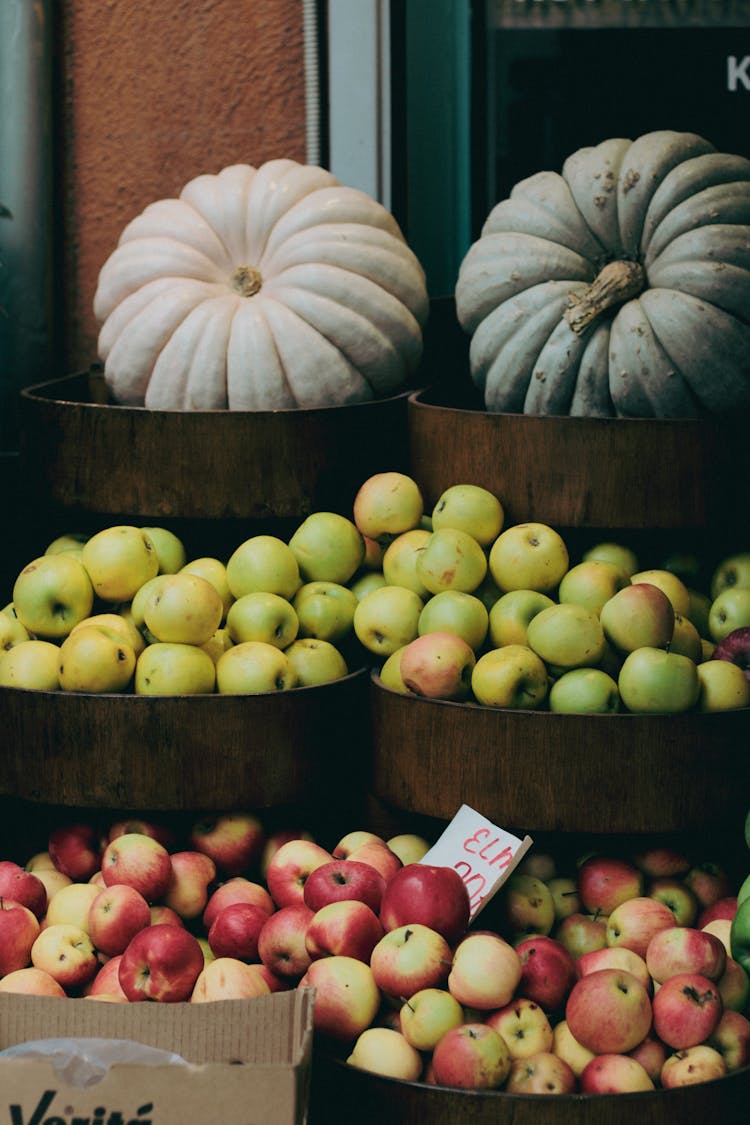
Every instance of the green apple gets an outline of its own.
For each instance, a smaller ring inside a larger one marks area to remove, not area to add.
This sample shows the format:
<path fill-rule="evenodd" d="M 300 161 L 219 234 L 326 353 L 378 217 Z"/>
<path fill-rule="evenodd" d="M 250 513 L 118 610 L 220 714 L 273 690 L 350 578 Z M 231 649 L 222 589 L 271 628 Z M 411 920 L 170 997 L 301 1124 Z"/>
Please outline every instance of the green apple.
<path fill-rule="evenodd" d="M 386 549 L 383 556 L 382 571 L 385 583 L 392 585 L 403 586 L 413 590 L 424 600 L 428 598 L 430 592 L 418 576 L 417 565 L 421 553 L 430 541 L 432 533 L 424 529 L 417 528 L 402 533 L 392 540 Z"/>
<path fill-rule="evenodd" d="M 201 647 L 188 644 L 164 642 L 156 642 L 148 645 L 137 658 L 134 681 L 135 693 L 141 695 L 184 695 L 209 694 L 214 691 L 216 682 L 216 667 L 210 655 Z"/>
<path fill-rule="evenodd" d="M 57 691 L 59 687 L 59 666 L 60 650 L 58 646 L 48 641 L 33 639 L 22 641 L 0 655 L 0 687 L 11 687 L 30 690 Z"/>
<path fill-rule="evenodd" d="M 740 904 L 732 921 L 730 931 L 730 955 L 736 961 L 750 974 L 750 897 L 746 897 Z"/>
<path fill-rule="evenodd" d="M 407 646 L 403 645 L 388 656 L 382 665 L 379 672 L 379 677 L 383 685 L 388 689 L 399 692 L 403 694 L 410 694 L 410 690 L 405 684 L 401 675 L 400 668 L 400 664 L 401 656 Z"/>
<path fill-rule="evenodd" d="M 159 570 L 159 558 L 154 544 L 147 532 L 139 527 L 127 525 L 114 525 L 106 528 L 91 536 L 84 545 L 81 560 L 89 576 L 95 592 L 100 599 L 111 602 L 129 601 L 144 582 L 157 575 Z"/>
<path fill-rule="evenodd" d="M 411 1045 L 419 1051 L 431 1052 L 445 1033 L 453 1027 L 457 1027 L 466 1022 L 466 1018 L 463 1006 L 454 998 L 448 990 L 434 987 L 419 990 L 405 1001 L 399 1012 L 399 1024 L 402 1034 Z"/>
<path fill-rule="evenodd" d="M 68 554 L 44 555 L 32 561 L 20 572 L 14 584 L 12 601 L 17 618 L 30 634 L 38 638 L 54 640 L 65 637 L 76 624 L 91 613 L 95 593 L 87 571 L 79 560 Z"/>
<path fill-rule="evenodd" d="M 616 650 L 627 653 L 642 647 L 667 647 L 674 633 L 675 611 L 667 595 L 659 588 L 646 582 L 625 587 L 607 601 L 600 611 L 600 620 L 606 639 Z"/>
<path fill-rule="evenodd" d="M 620 697 L 616 681 L 600 668 L 579 667 L 564 673 L 552 685 L 549 692 L 549 707 L 551 711 L 563 713 L 612 714 L 620 711 Z"/>
<path fill-rule="evenodd" d="M 502 595 L 502 593 L 488 569 L 483 580 L 480 584 L 473 592 L 474 596 L 478 597 L 489 612 Z"/>
<path fill-rule="evenodd" d="M 348 668 L 342 653 L 329 641 L 312 637 L 300 637 L 284 650 L 295 672 L 299 686 L 315 686 L 331 682 L 342 678 L 348 674 Z"/>
<path fill-rule="evenodd" d="M 750 874 L 748 874 L 740 885 L 740 886 L 737 892 L 737 899 L 738 905 L 745 901 L 745 899 L 750 898 Z"/>
<path fill-rule="evenodd" d="M 303 584 L 296 593 L 292 603 L 298 618 L 300 636 L 325 640 L 335 645 L 352 633 L 354 613 L 359 599 L 352 589 L 339 583 L 317 581 Z"/>
<path fill-rule="evenodd" d="M 367 593 L 386 585 L 386 581 L 382 571 L 374 570 L 360 573 L 349 583 L 348 587 L 355 595 L 358 601 L 362 599 Z"/>
<path fill-rule="evenodd" d="M 708 660 L 697 664 L 697 670 L 701 688 L 698 703 L 698 709 L 703 712 L 712 712 L 738 709 L 750 706 L 750 682 L 742 668 L 730 661 L 722 660 Z"/>
<path fill-rule="evenodd" d="M 454 589 L 472 593 L 484 579 L 487 572 L 487 558 L 480 544 L 468 533 L 456 528 L 445 527 L 432 532 L 428 541 L 418 555 L 417 564 L 417 576 L 430 593 L 435 594 L 443 590 Z"/>
<path fill-rule="evenodd" d="M 535 590 L 518 589 L 502 594 L 489 610 L 489 638 L 493 646 L 498 648 L 508 644 L 517 644 L 526 645 L 528 626 L 532 619 L 541 611 L 556 604 L 548 595 Z"/>
<path fill-rule="evenodd" d="M 434 530 L 446 527 L 458 528 L 468 533 L 484 548 L 489 548 L 502 530 L 504 521 L 504 510 L 498 498 L 490 491 L 480 486 L 472 484 L 457 484 L 447 488 L 439 498 L 432 511 L 432 526 Z"/>
<path fill-rule="evenodd" d="M 640 568 L 636 553 L 629 547 L 621 543 L 608 541 L 604 541 L 594 545 L 583 553 L 581 561 L 599 560 L 608 562 L 616 566 L 627 579 Z"/>
<path fill-rule="evenodd" d="M 289 545 L 274 535 L 260 534 L 248 538 L 234 550 L 226 565 L 227 582 L 232 596 L 236 598 L 255 591 L 272 592 L 288 599 L 292 598 L 301 583 L 301 578 L 297 560 Z"/>
<path fill-rule="evenodd" d="M 363 535 L 385 545 L 404 532 L 418 527 L 424 511 L 423 497 L 416 481 L 408 475 L 394 471 L 385 471 L 371 476 L 361 485 L 354 499 L 353 510 L 354 523 Z"/>
<path fill-rule="evenodd" d="M 693 709 L 697 703 L 700 693 L 700 683 L 696 663 L 683 655 L 648 646 L 643 646 L 628 654 L 620 671 L 618 686 L 622 702 L 627 710 L 636 713 L 680 713 Z"/>
<path fill-rule="evenodd" d="M 588 667 L 598 664 L 604 652 L 605 636 L 597 612 L 577 603 L 565 603 L 554 605 L 542 610 L 532 618 L 527 631 L 527 644 L 548 665 L 567 670 L 578 667 Z"/>
<path fill-rule="evenodd" d="M 89 625 L 77 628 L 63 641 L 59 651 L 59 686 L 64 691 L 93 693 L 122 692 L 127 688 L 133 678 L 136 662 L 136 655 L 132 647 L 123 641 L 119 633 L 104 626 Z"/>
<path fill-rule="evenodd" d="M 517 589 L 531 589 L 547 593 L 556 589 L 569 567 L 569 556 L 566 544 L 558 532 L 544 523 L 530 522 L 511 526 L 502 532 L 492 545 L 489 555 L 489 570 L 498 586 L 504 592 Z"/>
<path fill-rule="evenodd" d="M 712 602 L 709 614 L 709 629 L 710 639 L 717 643 L 735 629 L 750 626 L 750 587 L 728 586 L 720 592 Z"/>
<path fill-rule="evenodd" d="M 687 656 L 697 664 L 702 660 L 703 651 L 701 638 L 696 627 L 689 618 L 679 613 L 675 613 L 675 622 L 672 638 L 669 644 L 670 651 Z"/>
<path fill-rule="evenodd" d="M 710 583 L 710 594 L 711 600 L 715 599 L 722 591 L 728 588 L 750 588 L 750 552 L 741 552 L 723 558 L 714 570 Z"/>
<path fill-rule="evenodd" d="M 601 560 L 583 561 L 569 569 L 560 581 L 558 592 L 558 600 L 562 603 L 575 603 L 599 613 L 602 607 L 610 598 L 627 584 L 627 580 L 620 569 L 615 564 Z"/>
<path fill-rule="evenodd" d="M 351 520 L 335 512 L 318 511 L 311 514 L 300 524 L 289 541 L 289 546 L 297 561 L 302 579 L 306 581 L 320 580 L 346 584 L 361 567 L 365 553 L 365 544 L 362 534 Z"/>
<path fill-rule="evenodd" d="M 88 538 L 88 534 L 80 532 L 73 532 L 63 534 L 57 537 L 50 542 L 43 553 L 49 555 L 61 553 L 70 554 L 79 559 L 81 558 L 82 550 L 83 546 Z"/>
<path fill-rule="evenodd" d="M 688 588 L 679 576 L 668 570 L 657 568 L 652 568 L 637 572 L 631 576 L 631 584 L 646 583 L 658 587 L 667 595 L 675 612 L 688 617 L 690 608 L 690 596 Z"/>
<path fill-rule="evenodd" d="M 20 642 L 32 639 L 28 631 L 16 616 L 3 610 L 0 613 L 0 652 L 8 650 Z"/>
<path fill-rule="evenodd" d="M 166 574 L 176 573 L 184 567 L 187 560 L 185 547 L 181 539 L 171 530 L 161 527 L 145 527 L 141 529 L 146 532 L 153 543 L 156 550 L 159 563 L 159 573 Z"/>
<path fill-rule="evenodd" d="M 288 656 L 275 646 L 259 641 L 249 641 L 235 645 L 221 656 L 216 666 L 216 683 L 218 692 L 222 694 L 253 694 L 288 690 L 297 686 L 298 682 L 297 674 Z"/>
<path fill-rule="evenodd" d="M 87 617 L 77 624 L 71 631 L 71 635 L 80 629 L 93 626 L 106 629 L 118 635 L 124 644 L 132 648 L 136 656 L 144 649 L 145 643 L 143 636 L 135 626 L 132 618 L 120 613 L 101 613 Z"/>
<path fill-rule="evenodd" d="M 242 596 L 234 601 L 228 612 L 226 620 L 226 629 L 234 644 L 252 641 L 262 641 L 283 650 L 296 640 L 299 630 L 299 622 L 297 614 L 292 603 L 276 594 L 257 591 Z"/>
<path fill-rule="evenodd" d="M 548 690 L 548 675 L 546 666 L 539 656 L 528 646 L 511 644 L 484 653 L 477 661 L 472 674 L 472 691 L 478 703 L 489 706 L 518 709 L 537 709 L 545 702 Z"/>
<path fill-rule="evenodd" d="M 367 594 L 358 604 L 354 613 L 353 626 L 357 638 L 367 650 L 381 657 L 386 657 L 418 636 L 418 622 L 424 603 L 414 591 L 404 587 L 386 585 Z"/>
<path fill-rule="evenodd" d="M 201 645 L 207 642 L 219 627 L 223 617 L 223 605 L 220 595 L 209 581 L 197 575 L 182 572 L 162 575 L 163 581 L 145 602 L 143 612 L 145 626 L 152 635 L 162 642 Z"/>
<path fill-rule="evenodd" d="M 219 559 L 211 556 L 203 556 L 191 560 L 182 567 L 182 572 L 197 575 L 205 579 L 211 583 L 220 595 L 224 608 L 224 618 L 233 600 L 233 596 L 229 587 L 226 565 Z"/>
<path fill-rule="evenodd" d="M 444 590 L 429 598 L 420 614 L 418 622 L 418 631 L 420 635 L 432 632 L 451 632 L 462 638 L 475 652 L 481 648 L 487 635 L 489 618 L 488 612 L 482 601 L 472 594 L 457 590 Z"/>
<path fill-rule="evenodd" d="M 690 600 L 690 607 L 687 616 L 690 621 L 694 624 L 699 634 L 703 638 L 709 637 L 709 617 L 711 600 L 706 594 L 701 591 L 688 587 L 688 591 Z"/>

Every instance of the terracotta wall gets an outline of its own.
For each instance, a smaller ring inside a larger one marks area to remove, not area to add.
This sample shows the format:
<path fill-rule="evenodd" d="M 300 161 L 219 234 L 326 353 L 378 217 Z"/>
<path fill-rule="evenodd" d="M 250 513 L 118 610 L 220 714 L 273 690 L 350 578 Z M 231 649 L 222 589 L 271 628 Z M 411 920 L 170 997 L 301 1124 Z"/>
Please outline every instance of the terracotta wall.
<path fill-rule="evenodd" d="M 306 159 L 303 47 L 303 5 L 301 0 L 79 0 L 67 0 L 59 9 L 61 143 L 63 230 L 62 260 L 65 289 L 65 371 L 80 370 L 96 358 L 97 327 L 91 310 L 98 273 L 126 223 L 152 201 L 176 194 L 191 177 L 242 161 L 256 165 L 276 156 Z"/>

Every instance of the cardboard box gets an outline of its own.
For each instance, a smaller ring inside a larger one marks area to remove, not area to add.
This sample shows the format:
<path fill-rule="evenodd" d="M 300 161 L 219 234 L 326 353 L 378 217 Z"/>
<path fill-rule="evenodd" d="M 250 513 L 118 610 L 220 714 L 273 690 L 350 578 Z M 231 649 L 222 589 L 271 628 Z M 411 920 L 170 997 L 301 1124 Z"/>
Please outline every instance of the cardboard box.
<path fill-rule="evenodd" d="M 0 993 L 0 1050 L 21 1042 L 55 1038 L 101 1038 L 131 1040 L 180 1055 L 190 1066 L 115 1064 L 92 1086 L 75 1086 L 64 1080 L 49 1059 L 0 1059 L 0 1125 L 202 1125 L 219 1121 L 225 1125 L 303 1125 L 307 1121 L 312 1059 L 312 1020 L 314 989 L 297 989 L 246 1000 L 219 1001 L 201 1004 L 109 1003 Z"/>

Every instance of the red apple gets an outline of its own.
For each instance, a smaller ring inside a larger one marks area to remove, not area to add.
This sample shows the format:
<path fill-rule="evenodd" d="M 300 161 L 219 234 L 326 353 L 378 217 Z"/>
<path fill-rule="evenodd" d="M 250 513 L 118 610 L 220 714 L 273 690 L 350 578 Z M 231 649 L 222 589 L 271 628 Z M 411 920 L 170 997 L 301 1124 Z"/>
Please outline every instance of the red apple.
<path fill-rule="evenodd" d="M 236 902 L 243 902 L 260 907 L 270 914 L 274 912 L 275 906 L 274 902 L 266 888 L 260 884 L 241 876 L 235 876 L 218 886 L 210 895 L 203 914 L 203 926 L 207 933 L 219 912 L 229 905 Z"/>
<path fill-rule="evenodd" d="M 119 982 L 119 966 L 122 956 L 118 954 L 109 958 L 98 970 L 95 976 L 82 988 L 82 995 L 87 996 L 105 995 L 109 996 L 120 995 L 127 1000 Z"/>
<path fill-rule="evenodd" d="M 47 904 L 47 890 L 37 875 L 27 871 L 20 865 L 9 860 L 0 861 L 0 898 L 6 899 L 17 902 L 26 907 L 40 920 L 45 913 Z"/>
<path fill-rule="evenodd" d="M 465 1023 L 446 1032 L 433 1051 L 432 1060 L 432 1079 L 436 1085 L 473 1089 L 497 1089 L 507 1080 L 511 1067 L 511 1058 L 506 1044 L 498 1032 L 482 1023 Z"/>
<path fill-rule="evenodd" d="M 681 973 L 693 973 L 702 975 L 717 983 L 726 968 L 727 955 L 724 945 L 714 934 L 690 927 L 675 926 L 658 932 L 650 941 L 646 953 L 646 963 L 652 978 L 660 984 Z"/>
<path fill-rule="evenodd" d="M 35 914 L 29 908 L 18 902 L 0 897 L 0 978 L 9 973 L 29 966 L 31 961 L 31 949 L 40 931 L 40 924 Z"/>
<path fill-rule="evenodd" d="M 344 900 L 329 903 L 315 912 L 308 925 L 305 937 L 306 949 L 312 961 L 322 956 L 343 955 L 356 958 L 369 964 L 372 951 L 384 934 L 383 927 L 376 913 L 364 902 L 357 900 Z"/>
<path fill-rule="evenodd" d="M 180 926 L 184 926 L 183 919 L 171 908 L 162 903 L 150 904 L 150 913 L 151 925 L 166 923 L 172 924 Z"/>
<path fill-rule="evenodd" d="M 381 998 L 372 970 L 367 964 L 354 958 L 335 955 L 314 960 L 298 983 L 301 988 L 311 987 L 317 989 L 313 1015 L 313 1024 L 316 1034 L 341 1042 L 354 1042 L 359 1035 L 372 1024 L 380 1006 Z"/>
<path fill-rule="evenodd" d="M 136 833 L 149 836 L 161 843 L 170 852 L 174 845 L 174 831 L 164 823 L 143 819 L 139 817 L 130 817 L 115 821 L 109 827 L 106 838 L 107 843 L 125 834 Z"/>
<path fill-rule="evenodd" d="M 168 884 L 164 894 L 164 903 L 172 909 L 183 919 L 192 919 L 201 916 L 207 904 L 211 885 L 216 875 L 216 867 L 212 858 L 199 851 L 187 850 L 171 853 L 170 858 L 171 871 Z"/>
<path fill-rule="evenodd" d="M 653 1033 L 649 1033 L 635 1048 L 628 1052 L 629 1056 L 635 1059 L 644 1067 L 652 1081 L 656 1084 L 660 1081 L 660 1076 L 667 1054 L 667 1048 Z"/>
<path fill-rule="evenodd" d="M 361 862 L 369 865 L 381 874 L 386 883 L 404 866 L 396 853 L 383 841 L 368 841 L 353 850 L 347 857 L 350 861 Z"/>
<path fill-rule="evenodd" d="M 293 840 L 281 845 L 269 863 L 266 874 L 268 890 L 277 907 L 303 902 L 305 882 L 311 873 L 317 868 L 331 861 L 331 854 L 318 844 L 305 840 Z"/>
<path fill-rule="evenodd" d="M 194 1003 L 208 1002 L 231 999 L 249 999 L 268 994 L 271 990 L 261 971 L 261 966 L 257 964 L 250 964 L 242 960 L 228 956 L 221 956 L 207 963 L 198 976 L 189 999 Z"/>
<path fill-rule="evenodd" d="M 85 823 L 77 823 L 61 826 L 50 833 L 48 844 L 48 852 L 56 868 L 66 874 L 74 881 L 87 881 L 100 866 L 102 851 L 100 838 L 93 825 Z"/>
<path fill-rule="evenodd" d="M 661 1086 L 665 1089 L 672 1089 L 714 1080 L 723 1077 L 727 1072 L 726 1062 L 720 1052 L 706 1044 L 700 1044 L 693 1047 L 677 1051 L 666 1058 L 660 1077 Z"/>
<path fill-rule="evenodd" d="M 454 633 L 436 630 L 422 635 L 409 642 L 402 651 L 400 661 L 400 673 L 405 686 L 415 694 L 436 699 L 464 701 L 471 697 L 471 675 L 476 662 L 476 656 L 470 644 L 462 637 Z"/>
<path fill-rule="evenodd" d="M 302 902 L 297 902 L 280 908 L 269 916 L 261 929 L 258 940 L 258 953 L 261 960 L 267 968 L 282 979 L 299 978 L 305 973 L 311 962 L 305 943 L 307 928 L 313 916 L 313 911 Z"/>
<path fill-rule="evenodd" d="M 655 1088 L 654 1082 L 643 1065 L 631 1055 L 611 1053 L 599 1054 L 588 1063 L 581 1074 L 579 1081 L 580 1092 L 584 1094 L 620 1094 L 651 1090 Z"/>
<path fill-rule="evenodd" d="M 651 996 L 653 989 L 653 981 L 645 960 L 638 954 L 631 950 L 621 946 L 614 946 L 591 951 L 578 958 L 576 965 L 579 978 L 602 968 L 611 968 L 625 970 L 635 976 Z"/>
<path fill-rule="evenodd" d="M 345 859 L 350 858 L 351 854 L 362 845 L 369 842 L 384 844 L 386 841 L 379 835 L 369 830 L 363 829 L 355 829 L 345 834 L 338 842 L 332 850 L 332 857 L 338 859 Z"/>
<path fill-rule="evenodd" d="M 576 962 L 572 955 L 560 941 L 544 935 L 524 939 L 515 946 L 522 968 L 520 981 L 516 991 L 518 995 L 533 1000 L 549 1013 L 557 1012 L 563 1007 L 568 994 L 577 978 Z"/>
<path fill-rule="evenodd" d="M 208 932 L 208 943 L 215 957 L 228 957 L 247 962 L 255 962 L 259 960 L 258 944 L 260 932 L 270 916 L 262 907 L 248 903 L 238 902 L 227 906 L 217 914 Z"/>
<path fill-rule="evenodd" d="M 651 939 L 659 930 L 674 927 L 674 916 L 669 907 L 655 899 L 646 896 L 629 899 L 619 905 L 609 917 L 607 925 L 607 945 L 612 946 L 623 946 L 632 950 L 645 959 L 646 950 Z"/>
<path fill-rule="evenodd" d="M 190 834 L 191 847 L 211 857 L 218 870 L 228 876 L 240 875 L 259 862 L 265 842 L 265 833 L 260 820 L 249 812 L 226 812 L 213 817 L 205 817 L 193 823 Z"/>
<path fill-rule="evenodd" d="M 272 833 L 267 837 L 263 846 L 260 861 L 260 874 L 264 879 L 271 860 L 282 845 L 292 840 L 302 840 L 313 841 L 313 836 L 306 829 L 290 828 L 283 828 Z"/>
<path fill-rule="evenodd" d="M 419 863 L 402 866 L 386 884 L 380 908 L 380 919 L 385 929 L 390 930 L 413 923 L 419 923 L 443 935 L 449 945 L 455 944 L 467 931 L 470 918 L 470 903 L 468 891 L 458 872 L 449 867 Z"/>
<path fill-rule="evenodd" d="M 507 1094 L 536 1095 L 575 1094 L 577 1082 L 576 1076 L 569 1064 L 562 1057 L 550 1052 L 539 1052 L 528 1057 L 514 1059 L 504 1088 Z"/>
<path fill-rule="evenodd" d="M 704 909 L 714 904 L 720 899 L 730 896 L 733 892 L 730 879 L 727 873 L 721 865 L 710 861 L 694 865 L 685 876 L 685 881 L 696 896 L 700 906 Z"/>
<path fill-rule="evenodd" d="M 370 965 L 379 990 L 392 998 L 408 997 L 425 988 L 442 987 L 447 979 L 451 963 L 451 949 L 443 935 L 424 925 L 417 923 L 399 927 L 386 932 L 373 949 L 370 958 Z"/>
<path fill-rule="evenodd" d="M 730 1072 L 750 1065 L 750 1020 L 743 1014 L 730 1010 L 725 1010 L 714 1030 L 708 1038 L 707 1044 L 720 1052 Z"/>
<path fill-rule="evenodd" d="M 606 947 L 607 942 L 606 936 L 607 922 L 606 917 L 592 916 L 579 912 L 575 912 L 560 920 L 554 932 L 554 936 L 572 955 L 576 959 L 588 952 Z"/>
<path fill-rule="evenodd" d="M 101 868 L 105 884 L 110 886 L 116 883 L 124 883 L 137 889 L 149 903 L 164 897 L 171 877 L 171 860 L 167 849 L 154 838 L 141 833 L 126 833 L 107 844 L 102 857 Z"/>
<path fill-rule="evenodd" d="M 88 916 L 88 932 L 97 950 L 110 956 L 121 954 L 135 934 L 151 924 L 151 914 L 149 905 L 143 896 L 133 887 L 123 884 L 116 884 L 99 891 L 89 907 Z"/>
<path fill-rule="evenodd" d="M 696 973 L 681 973 L 667 979 L 656 991 L 653 1000 L 653 1024 L 655 1034 L 667 1045 L 677 1050 L 685 1049 L 705 1042 L 716 1029 L 722 1014 L 722 1002 L 716 984 L 706 977 Z"/>
<path fill-rule="evenodd" d="M 722 1000 L 724 1010 L 730 1009 L 743 1013 L 750 1012 L 750 976 L 747 971 L 738 961 L 728 955 L 725 970 L 717 984 Z"/>
<path fill-rule="evenodd" d="M 745 673 L 746 677 L 750 680 L 750 626 L 741 626 L 732 630 L 716 644 L 712 654 L 712 659 L 727 660 L 738 665 Z"/>
<path fill-rule="evenodd" d="M 593 914 L 597 912 L 608 916 L 621 902 L 640 896 L 643 892 L 643 876 L 634 864 L 619 858 L 594 855 L 586 859 L 579 868 L 577 878 L 579 895 L 585 912 Z"/>
<path fill-rule="evenodd" d="M 698 929 L 702 929 L 711 922 L 718 919 L 727 919 L 731 921 L 734 917 L 738 908 L 738 898 L 734 894 L 720 899 L 703 909 L 699 915 L 695 924 Z"/>
<path fill-rule="evenodd" d="M 136 934 L 124 951 L 118 968 L 118 977 L 121 988 L 130 1001 L 150 1000 L 164 1002 L 181 1002 L 189 999 L 199 975 L 204 966 L 204 955 L 198 940 L 183 927 L 166 923 L 147 927 Z"/>
<path fill-rule="evenodd" d="M 570 1032 L 577 1041 L 596 1054 L 625 1054 L 639 1044 L 650 1031 L 652 1013 L 650 996 L 638 979 L 627 971 L 607 967 L 581 977 L 571 991 L 566 1004 L 565 1016 Z"/>
<path fill-rule="evenodd" d="M 371 908 L 375 913 L 379 913 L 383 893 L 386 883 L 383 877 L 371 864 L 349 859 L 334 859 L 317 868 L 309 875 L 304 887 L 303 901 L 315 912 L 332 902 L 346 900 L 359 900 Z"/>
<path fill-rule="evenodd" d="M 643 849 L 634 856 L 634 863 L 645 875 L 651 878 L 672 877 L 686 875 L 691 865 L 689 858 L 678 849 L 665 845 L 658 844 Z"/>

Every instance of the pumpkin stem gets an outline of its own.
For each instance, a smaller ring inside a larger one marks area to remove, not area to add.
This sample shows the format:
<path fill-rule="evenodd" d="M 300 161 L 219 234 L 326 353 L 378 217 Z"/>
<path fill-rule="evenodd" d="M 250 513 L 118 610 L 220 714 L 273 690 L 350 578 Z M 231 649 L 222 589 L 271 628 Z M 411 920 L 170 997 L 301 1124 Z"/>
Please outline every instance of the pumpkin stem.
<path fill-rule="evenodd" d="M 256 268 L 251 266 L 242 265 L 237 267 L 232 276 L 231 283 L 234 289 L 243 296 L 250 297 L 256 294 L 262 286 L 262 278 L 260 273 Z"/>
<path fill-rule="evenodd" d="M 572 331 L 580 336 L 598 316 L 608 309 L 636 297 L 645 287 L 645 272 L 639 263 L 626 260 L 617 260 L 609 263 L 603 268 L 588 289 L 579 297 L 571 295 L 570 306 L 565 313 L 565 318 Z"/>

